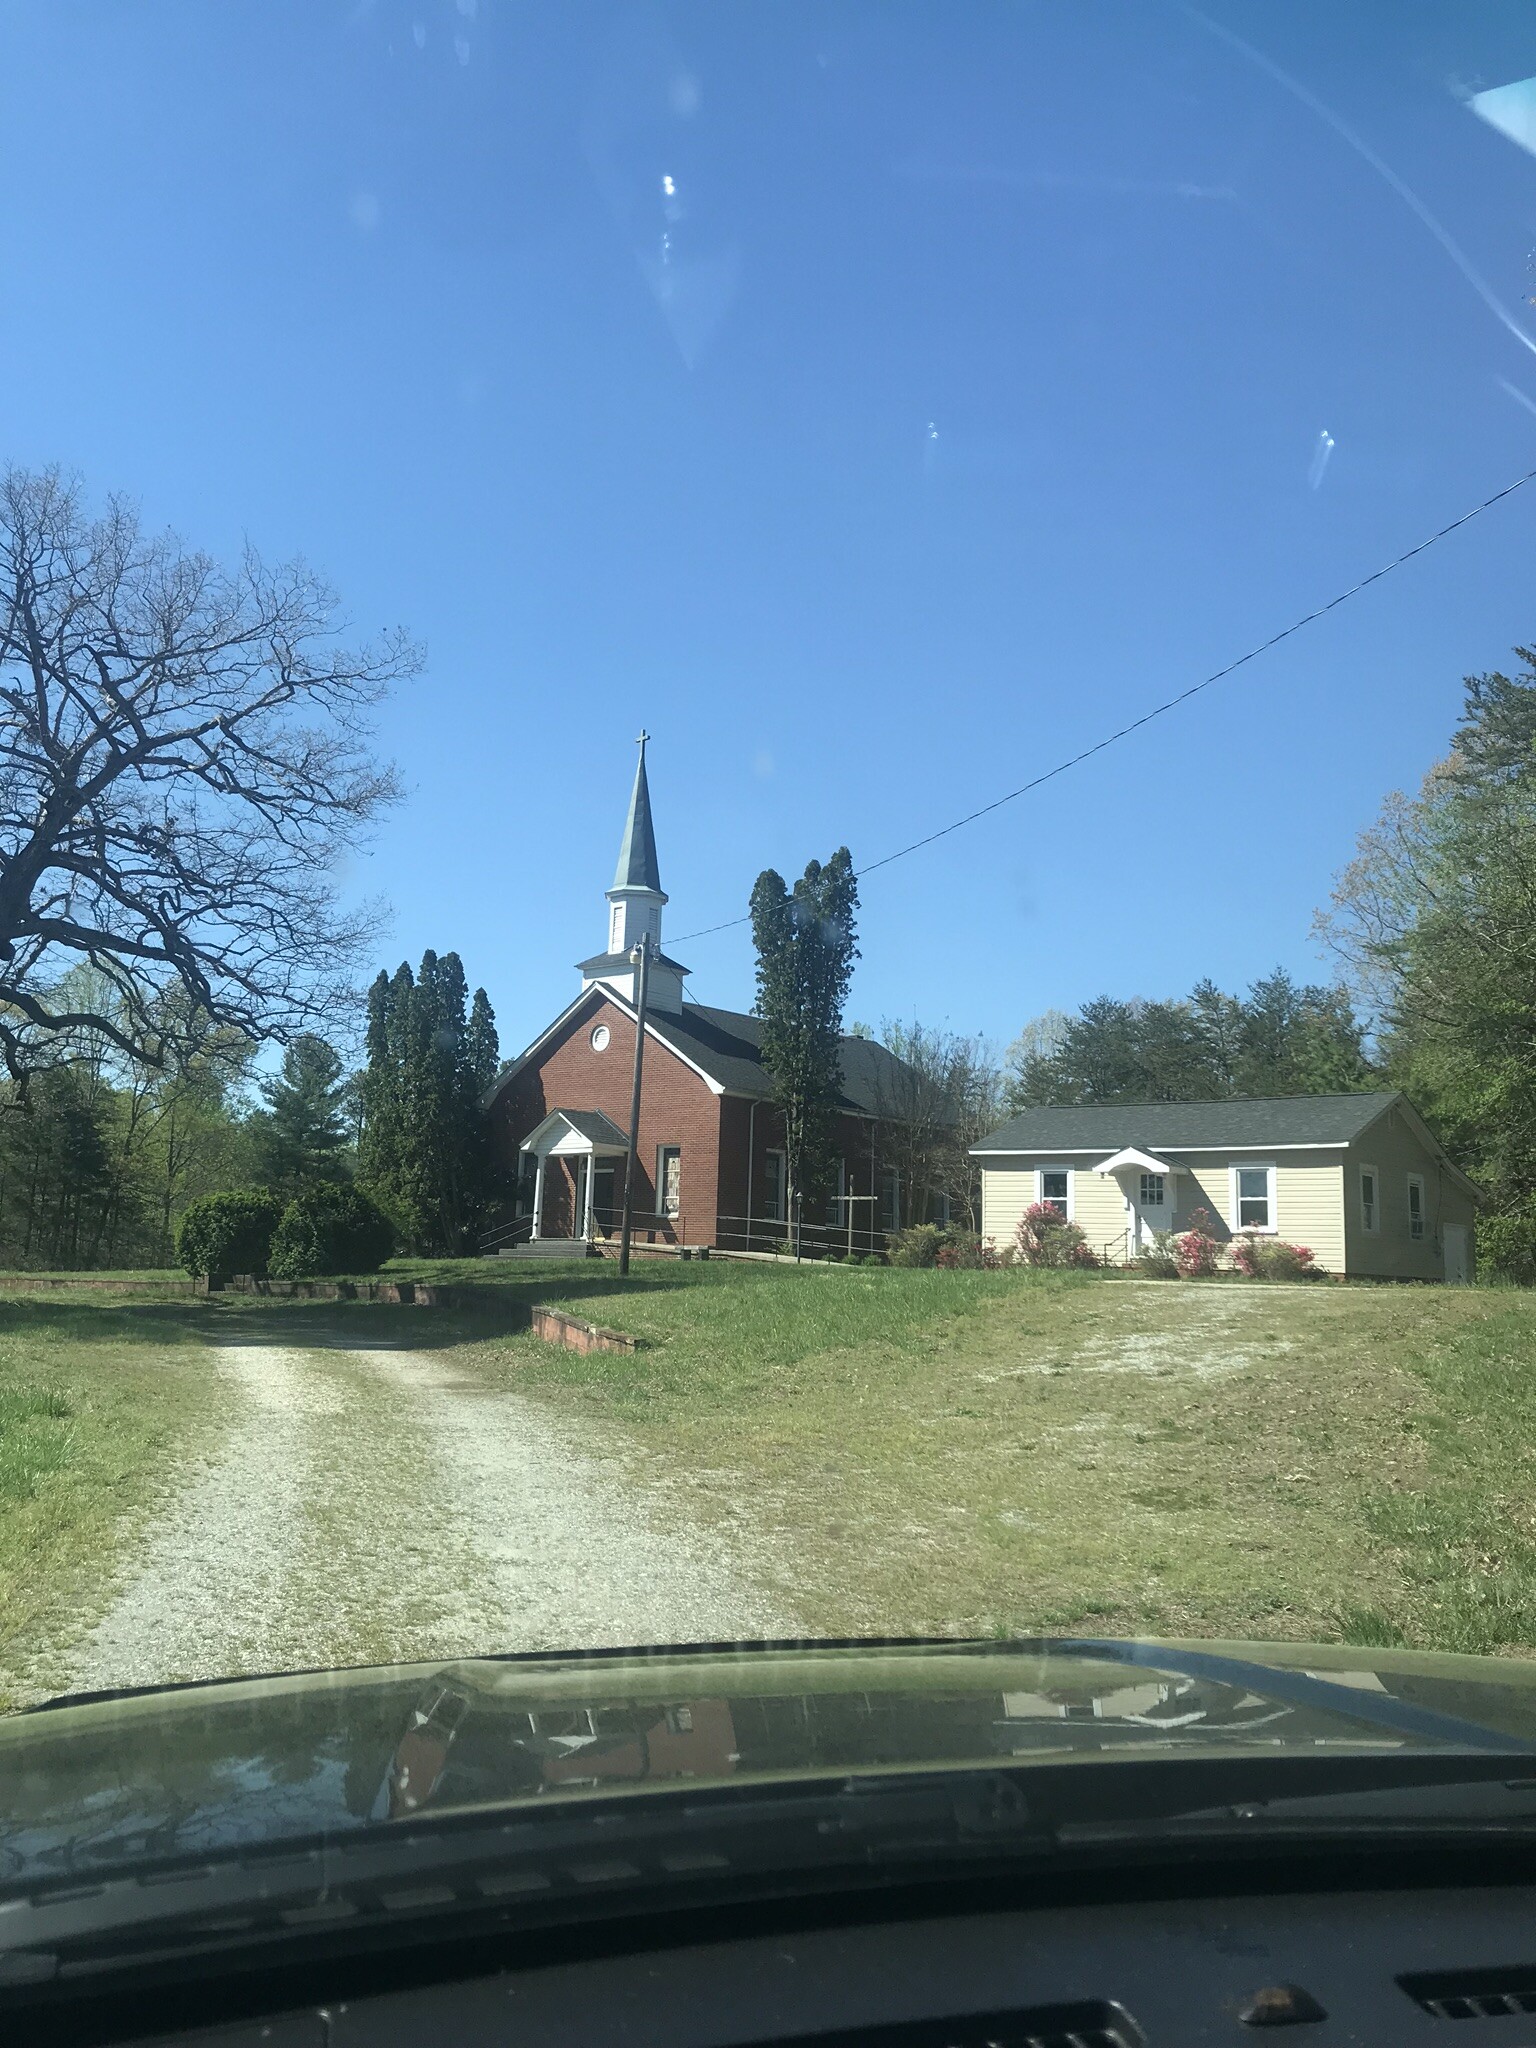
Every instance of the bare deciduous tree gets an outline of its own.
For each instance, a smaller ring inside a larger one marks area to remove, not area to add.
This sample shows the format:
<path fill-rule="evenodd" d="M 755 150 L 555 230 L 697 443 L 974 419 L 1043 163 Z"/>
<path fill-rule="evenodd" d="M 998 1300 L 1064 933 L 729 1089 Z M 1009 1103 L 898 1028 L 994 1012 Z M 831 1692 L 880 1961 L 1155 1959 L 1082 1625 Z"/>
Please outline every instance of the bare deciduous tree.
<path fill-rule="evenodd" d="M 933 1194 L 948 1196 L 952 1216 L 971 1230 L 979 1228 L 979 1171 L 968 1150 L 1002 1120 L 1002 1075 L 986 1041 L 887 1018 L 880 1027 L 879 1039 L 901 1064 L 885 1072 L 876 1087 L 881 1159 L 898 1173 L 903 1224 L 925 1221 Z"/>
<path fill-rule="evenodd" d="M 372 919 L 336 909 L 332 870 L 396 793 L 394 774 L 371 755 L 367 713 L 393 682 L 419 667 L 417 648 L 399 631 L 354 651 L 339 644 L 335 596 L 301 561 L 269 569 L 250 549 L 234 571 L 143 528 L 132 506 L 118 499 L 93 519 L 75 486 L 55 472 L 10 471 L 0 481 L 0 1058 L 19 1081 L 69 1032 L 97 1031 L 128 1056 L 156 1065 L 177 1056 L 173 1020 L 182 1017 L 280 1039 L 322 1025 L 349 993 L 350 970 Z M 70 1000 L 70 969 L 85 961 L 110 990 L 112 1001 L 84 1007 Z M 187 1003 L 161 1001 L 178 983 Z"/>

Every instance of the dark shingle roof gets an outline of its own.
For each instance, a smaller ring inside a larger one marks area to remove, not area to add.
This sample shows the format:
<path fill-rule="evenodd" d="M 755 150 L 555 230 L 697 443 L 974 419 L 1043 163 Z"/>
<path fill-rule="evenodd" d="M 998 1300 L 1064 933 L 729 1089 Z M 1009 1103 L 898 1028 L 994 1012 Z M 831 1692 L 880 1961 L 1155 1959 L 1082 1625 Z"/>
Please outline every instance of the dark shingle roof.
<path fill-rule="evenodd" d="M 576 963 L 579 972 L 592 976 L 626 972 L 634 974 L 635 967 L 628 954 L 623 952 L 606 952 Z M 684 974 L 690 971 L 681 963 L 663 954 L 652 954 L 652 966 L 662 966 Z"/>
<path fill-rule="evenodd" d="M 583 1137 L 595 1145 L 628 1149 L 628 1136 L 603 1112 L 560 1108 L 550 1113 L 561 1116 Z"/>
<path fill-rule="evenodd" d="M 730 1093 L 768 1099 L 773 1095 L 773 1082 L 761 1064 L 762 1019 L 752 1015 L 687 1003 L 680 1018 L 672 1013 L 652 1012 L 649 1022 L 660 1033 Z M 870 1114 L 890 1114 L 898 1100 L 902 1061 L 875 1040 L 844 1036 L 841 1041 L 844 1107 Z"/>
<path fill-rule="evenodd" d="M 767 1100 L 773 1096 L 773 1082 L 761 1064 L 762 1019 L 749 1014 L 685 1003 L 681 1014 L 652 1008 L 647 1024 L 728 1093 Z M 904 1063 L 877 1041 L 845 1035 L 840 1042 L 843 1081 L 842 1108 L 871 1115 L 893 1116 L 901 1103 Z M 487 1107 L 514 1082 L 542 1039 L 519 1059 L 507 1064 L 483 1099 Z M 613 956 L 597 956 L 588 969 Z M 575 1013 L 574 1003 L 558 1024 Z"/>
<path fill-rule="evenodd" d="M 1267 1146 L 1348 1143 L 1400 1097 L 1393 1091 L 1367 1093 L 1175 1103 L 1039 1107 L 1023 1111 L 972 1148 L 975 1153 L 1116 1149 L 1126 1145 L 1178 1151 L 1246 1149 L 1259 1150 Z"/>

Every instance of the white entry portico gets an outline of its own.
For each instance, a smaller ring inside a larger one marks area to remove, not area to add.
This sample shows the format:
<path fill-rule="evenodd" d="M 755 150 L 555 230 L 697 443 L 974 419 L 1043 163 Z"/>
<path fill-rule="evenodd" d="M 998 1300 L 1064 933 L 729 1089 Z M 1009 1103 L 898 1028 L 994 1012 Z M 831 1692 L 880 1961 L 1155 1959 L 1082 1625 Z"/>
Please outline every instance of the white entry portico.
<path fill-rule="evenodd" d="M 575 1176 L 575 1193 L 570 1236 L 591 1239 L 597 1235 L 596 1192 L 601 1165 L 615 1166 L 627 1156 L 628 1138 L 604 1112 L 557 1109 L 550 1112 L 520 1145 L 520 1153 L 534 1158 L 535 1172 L 531 1236 L 536 1239 L 543 1235 L 546 1165 L 551 1158 L 571 1161 Z"/>
<path fill-rule="evenodd" d="M 1127 1255 L 1133 1257 L 1152 1242 L 1155 1234 L 1172 1230 L 1176 1207 L 1174 1181 L 1181 1169 L 1173 1163 L 1130 1144 L 1095 1164 L 1093 1171 L 1116 1182 L 1124 1197 L 1127 1219 Z"/>

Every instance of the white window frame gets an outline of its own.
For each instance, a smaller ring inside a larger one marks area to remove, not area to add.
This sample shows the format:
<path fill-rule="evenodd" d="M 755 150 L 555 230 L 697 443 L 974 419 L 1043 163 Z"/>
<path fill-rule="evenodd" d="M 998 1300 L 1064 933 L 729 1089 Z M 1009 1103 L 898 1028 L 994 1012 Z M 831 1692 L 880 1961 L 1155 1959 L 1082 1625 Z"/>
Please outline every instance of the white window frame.
<path fill-rule="evenodd" d="M 902 1228 L 900 1221 L 901 1203 L 901 1179 L 898 1169 L 888 1167 L 881 1172 L 879 1180 L 879 1227 L 885 1234 L 894 1234 Z"/>
<path fill-rule="evenodd" d="M 1409 1172 L 1406 1176 L 1408 1232 L 1412 1242 L 1423 1242 L 1428 1238 L 1427 1219 L 1427 1193 L 1425 1177 L 1422 1173 Z M 1418 1229 L 1414 1228 L 1414 1215 L 1412 1189 L 1418 1188 Z"/>
<path fill-rule="evenodd" d="M 1042 1205 L 1047 1199 L 1044 1190 L 1044 1180 L 1047 1173 L 1064 1175 L 1066 1182 L 1065 1216 L 1068 1222 L 1075 1221 L 1075 1173 L 1071 1166 L 1054 1166 L 1048 1167 L 1036 1167 L 1035 1172 L 1035 1202 Z"/>
<path fill-rule="evenodd" d="M 786 1223 L 788 1219 L 787 1153 L 781 1148 L 767 1148 L 764 1153 L 765 1167 L 768 1160 L 776 1160 L 778 1164 L 776 1182 L 770 1183 L 772 1191 L 768 1220 L 777 1223 Z"/>
<path fill-rule="evenodd" d="M 1381 1223 L 1381 1177 L 1378 1167 L 1362 1162 L 1359 1167 L 1359 1193 L 1361 1229 L 1368 1234 L 1379 1234 Z M 1366 1177 L 1370 1178 L 1373 1191 L 1371 1202 L 1367 1205 L 1364 1189 Z"/>
<path fill-rule="evenodd" d="M 657 1146 L 655 1190 L 658 1202 L 658 1215 L 669 1220 L 674 1220 L 682 1216 L 682 1147 L 676 1143 Z M 678 1160 L 676 1209 L 667 1208 L 666 1164 L 669 1157 L 675 1154 Z"/>
<path fill-rule="evenodd" d="M 1142 1207 L 1150 1207 L 1163 1208 L 1167 1206 L 1167 1175 L 1143 1170 L 1139 1178 L 1139 1202 Z M 1147 1192 L 1148 1181 L 1156 1181 L 1160 1190 L 1158 1198 L 1154 1201 Z"/>
<path fill-rule="evenodd" d="M 839 1159 L 835 1186 L 828 1196 L 827 1209 L 827 1228 L 834 1230 L 846 1228 L 848 1180 L 846 1159 Z"/>
<path fill-rule="evenodd" d="M 1273 1160 L 1254 1159 L 1230 1162 L 1229 1169 L 1230 1230 L 1235 1235 L 1278 1235 L 1278 1221 L 1276 1192 L 1276 1168 Z M 1240 1175 L 1245 1172 L 1263 1172 L 1266 1176 L 1266 1193 L 1268 1221 L 1265 1225 L 1244 1224 L 1241 1219 Z"/>

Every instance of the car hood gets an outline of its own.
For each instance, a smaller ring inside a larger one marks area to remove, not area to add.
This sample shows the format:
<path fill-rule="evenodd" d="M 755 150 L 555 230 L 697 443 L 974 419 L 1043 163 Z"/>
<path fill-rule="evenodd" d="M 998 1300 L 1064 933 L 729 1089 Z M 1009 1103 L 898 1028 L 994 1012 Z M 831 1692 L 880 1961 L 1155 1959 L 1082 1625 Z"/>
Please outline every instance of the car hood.
<path fill-rule="evenodd" d="M 1383 1751 L 1536 1753 L 1536 1665 L 1503 1659 L 1313 1645 L 1069 1640 L 1014 1643 L 797 1644 L 500 1658 L 253 1678 L 59 1702 L 0 1719 L 0 1889 L 33 1882 L 398 1826 L 410 1819 L 701 1786 L 1043 1762 L 1109 1766 L 1134 1757 Z"/>

